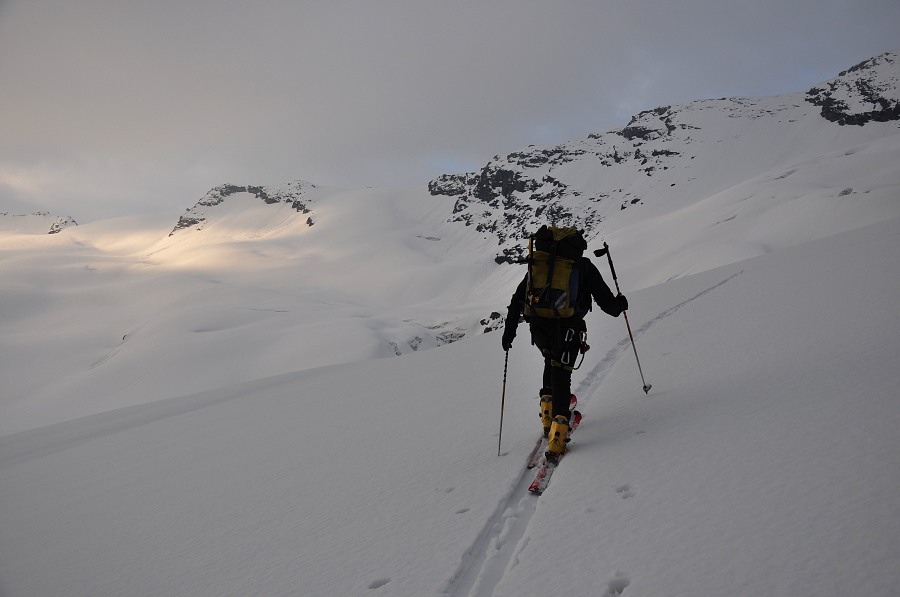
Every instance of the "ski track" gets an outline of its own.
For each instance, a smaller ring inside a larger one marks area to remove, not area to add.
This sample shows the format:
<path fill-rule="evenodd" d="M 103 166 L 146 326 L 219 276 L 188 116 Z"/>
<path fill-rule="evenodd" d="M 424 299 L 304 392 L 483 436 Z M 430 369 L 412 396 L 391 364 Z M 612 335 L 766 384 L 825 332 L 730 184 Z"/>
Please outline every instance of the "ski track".
<path fill-rule="evenodd" d="M 47 426 L 0 437 L 0 468 L 63 450 L 107 436 L 233 400 L 242 398 L 244 383 L 223 397 L 220 391 L 205 392 L 189 397 L 178 397 L 125 407 Z"/>
<path fill-rule="evenodd" d="M 464 554 L 461 564 L 441 594 L 453 597 L 490 597 L 508 570 L 517 564 L 517 554 L 528 544 L 527 529 L 536 510 L 539 498 L 530 494 L 527 490 L 535 471 L 524 469 L 517 481 L 513 483 L 470 547 Z M 573 392 L 577 396 L 586 396 L 583 404 L 587 404 L 593 392 L 602 382 L 612 367 L 630 349 L 631 339 L 626 337 L 614 346 L 599 363 L 589 370 Z M 742 269 L 716 284 L 660 313 L 634 331 L 635 338 L 640 337 L 657 323 L 669 317 L 687 305 L 724 285 L 743 273 Z M 610 582 L 609 595 L 620 595 L 630 581 L 618 577 Z"/>

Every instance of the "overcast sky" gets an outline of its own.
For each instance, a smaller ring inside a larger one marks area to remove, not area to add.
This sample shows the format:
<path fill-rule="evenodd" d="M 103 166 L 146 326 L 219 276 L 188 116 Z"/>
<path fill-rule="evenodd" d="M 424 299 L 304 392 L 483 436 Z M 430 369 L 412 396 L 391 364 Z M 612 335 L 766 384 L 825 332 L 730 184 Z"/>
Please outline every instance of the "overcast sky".
<path fill-rule="evenodd" d="M 743 95 L 760 96 L 804 90 L 871 56 L 900 48 L 900 1 L 896 0 L 356 0 L 0 0 L 0 211 L 18 213 L 43 209 L 84 222 L 121 215 L 182 212 L 218 183 L 277 185 L 295 179 L 350 188 L 421 185 L 440 173 L 475 171 L 493 157 L 533 144 L 553 144 L 624 126 L 632 114 L 658 106 L 704 98 Z"/>

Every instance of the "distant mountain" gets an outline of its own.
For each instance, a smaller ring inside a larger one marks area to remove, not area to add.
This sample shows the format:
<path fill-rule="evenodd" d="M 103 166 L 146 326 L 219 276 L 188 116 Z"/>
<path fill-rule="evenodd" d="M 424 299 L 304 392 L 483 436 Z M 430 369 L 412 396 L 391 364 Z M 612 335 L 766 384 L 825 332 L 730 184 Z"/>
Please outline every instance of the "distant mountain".
<path fill-rule="evenodd" d="M 0 231 L 6 232 L 32 234 L 55 234 L 69 226 L 77 226 L 77 222 L 71 216 L 55 216 L 43 210 L 29 214 L 11 214 L 7 212 L 0 212 Z"/>
<path fill-rule="evenodd" d="M 173 235 L 178 231 L 190 229 L 199 230 L 204 228 L 209 218 L 213 217 L 217 212 L 214 208 L 221 205 L 230 197 L 240 194 L 250 194 L 266 204 L 288 204 L 296 213 L 306 215 L 311 213 L 311 200 L 306 196 L 309 190 L 316 188 L 313 184 L 298 180 L 281 186 L 242 186 L 230 184 L 225 184 L 212 189 L 199 201 L 182 215 L 169 235 Z M 310 214 L 307 218 L 307 225 L 312 226 L 314 222 Z"/>
<path fill-rule="evenodd" d="M 586 139 L 553 146 L 534 146 L 492 159 L 478 172 L 442 175 L 427 184 L 430 194 L 455 199 L 452 219 L 498 239 L 497 263 L 519 261 L 524 254 L 522 239 L 546 221 L 585 229 L 590 239 L 601 234 L 604 221 L 620 211 L 654 204 L 654 211 L 668 211 L 786 164 L 802 161 L 866 141 L 898 133 L 900 117 L 900 61 L 894 52 L 866 60 L 807 92 L 760 98 L 721 98 L 655 108 L 636 114 L 624 128 L 591 135 Z"/>

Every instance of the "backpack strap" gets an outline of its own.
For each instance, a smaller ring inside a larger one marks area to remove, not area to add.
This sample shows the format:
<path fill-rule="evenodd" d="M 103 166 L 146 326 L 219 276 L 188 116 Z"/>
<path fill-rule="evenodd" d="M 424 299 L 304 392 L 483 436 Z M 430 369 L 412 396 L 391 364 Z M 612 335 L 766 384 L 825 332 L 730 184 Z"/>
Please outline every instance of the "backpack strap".
<path fill-rule="evenodd" d="M 548 253 L 547 268 L 547 276 L 540 293 L 533 296 L 528 297 L 531 302 L 543 302 L 546 298 L 552 284 L 559 242 L 545 225 L 538 232 L 529 237 L 529 256 L 533 263 L 534 245 L 535 236 L 543 232 L 549 232 L 550 239 L 541 239 L 543 243 L 549 243 L 549 251 L 541 250 Z M 557 307 L 554 305 L 554 313 L 557 319 L 559 315 Z M 531 269 L 531 264 L 529 264 L 529 276 L 533 276 Z M 532 278 L 531 283 L 533 286 L 537 281 Z"/>
<path fill-rule="evenodd" d="M 549 255 L 548 262 L 547 280 L 542 294 L 542 299 L 544 299 L 552 284 L 559 241 L 554 239 L 552 243 Z M 553 306 L 555 317 L 559 319 L 559 313 L 556 305 L 554 304 Z"/>

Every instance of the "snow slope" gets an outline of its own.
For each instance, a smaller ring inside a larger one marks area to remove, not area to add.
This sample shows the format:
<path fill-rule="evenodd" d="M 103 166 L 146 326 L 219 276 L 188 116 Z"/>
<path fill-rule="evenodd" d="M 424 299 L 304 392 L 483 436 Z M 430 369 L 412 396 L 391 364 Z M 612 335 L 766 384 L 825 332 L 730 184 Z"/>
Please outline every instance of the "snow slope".
<path fill-rule="evenodd" d="M 246 380 L 330 364 L 391 356 L 442 345 L 496 309 L 495 296 L 479 297 L 475 286 L 484 282 L 486 268 L 472 268 L 467 260 L 478 246 L 464 246 L 467 231 L 444 222 L 446 203 L 417 191 L 368 191 L 333 193 L 314 215 L 322 222 L 311 227 L 289 206 L 268 206 L 248 195 L 232 196 L 217 220 L 195 235 L 184 231 L 168 237 L 174 220 L 115 219 L 72 228 L 55 235 L 8 234 L 0 238 L 5 287 L 1 297 L 4 355 L 0 367 L 6 390 L 0 404 L 0 434 L 19 431 L 113 408 L 206 390 Z M 442 268 L 434 267 L 440 256 L 449 252 L 456 259 Z"/>
<path fill-rule="evenodd" d="M 530 148 L 490 162 L 480 174 L 443 177 L 424 189 L 326 190 L 301 181 L 279 187 L 220 186 L 179 217 L 114 219 L 51 233 L 13 217 L 0 218 L 0 596 L 243 595 L 575 595 L 895 595 L 898 585 L 900 458 L 897 443 L 900 264 L 900 132 L 895 121 L 881 119 L 897 106 L 896 61 L 888 55 L 858 65 L 807 95 L 710 100 L 644 112 L 623 129 L 556 148 Z M 539 432 L 536 397 L 541 360 L 523 327 L 510 354 L 502 449 L 497 457 L 503 354 L 495 328 L 523 268 L 501 262 L 521 251 L 521 227 L 552 216 L 590 226 L 591 250 L 609 241 L 651 392 L 644 395 L 623 321 L 595 312 L 588 317 L 592 349 L 573 381 L 586 419 L 548 491 L 538 499 L 528 494 L 524 461 Z"/>
<path fill-rule="evenodd" d="M 900 539 L 897 372 L 900 219 L 893 220 L 636 292 L 631 297 L 638 347 L 653 390 L 644 396 L 622 322 L 597 314 L 590 319 L 594 349 L 574 381 L 587 419 L 547 493 L 538 499 L 524 491 L 523 461 L 538 431 L 534 393 L 540 356 L 521 337 L 511 352 L 502 457 L 496 455 L 502 353 L 493 334 L 396 359 L 373 360 L 277 376 L 174 399 L 109 412 L 0 438 L 0 576 L 3 595 L 532 595 L 560 589 L 575 595 L 893 595 L 900 580 L 896 562 Z"/>
<path fill-rule="evenodd" d="M 533 572 L 548 564 L 563 578 L 578 578 L 576 594 L 588 594 L 607 583 L 611 592 L 629 582 L 625 595 L 895 595 L 900 575 L 895 563 L 900 549 L 900 458 L 896 431 L 900 416 L 897 404 L 900 277 L 894 256 L 900 244 L 900 221 L 896 220 L 701 274 L 637 294 L 645 319 L 638 342 L 655 385 L 649 398 L 642 399 L 632 360 L 625 357 L 595 371 L 588 392 L 590 425 L 579 430 L 578 446 L 540 503 L 495 595 L 548 594 L 555 582 Z M 576 553 L 548 556 L 548 538 L 563 528 Z"/>

